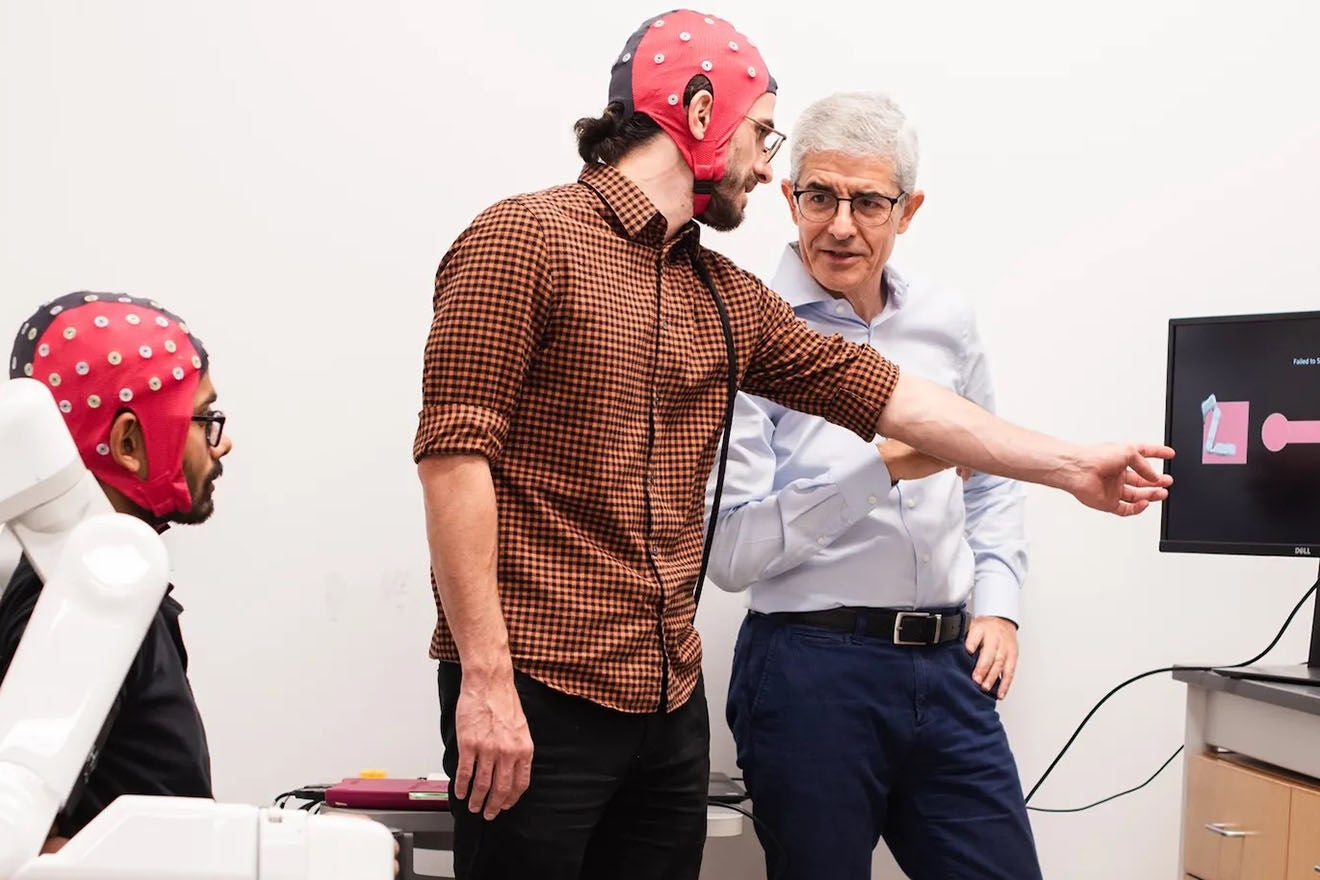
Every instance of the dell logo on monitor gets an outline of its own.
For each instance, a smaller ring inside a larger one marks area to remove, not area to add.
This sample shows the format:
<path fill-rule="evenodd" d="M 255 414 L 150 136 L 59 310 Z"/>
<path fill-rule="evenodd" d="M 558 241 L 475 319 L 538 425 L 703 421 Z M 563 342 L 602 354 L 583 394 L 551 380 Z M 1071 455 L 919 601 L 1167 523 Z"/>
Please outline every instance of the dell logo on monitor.
<path fill-rule="evenodd" d="M 1302 556 L 1311 556 L 1311 551 L 1310 547 L 1295 547 L 1295 555 Z"/>

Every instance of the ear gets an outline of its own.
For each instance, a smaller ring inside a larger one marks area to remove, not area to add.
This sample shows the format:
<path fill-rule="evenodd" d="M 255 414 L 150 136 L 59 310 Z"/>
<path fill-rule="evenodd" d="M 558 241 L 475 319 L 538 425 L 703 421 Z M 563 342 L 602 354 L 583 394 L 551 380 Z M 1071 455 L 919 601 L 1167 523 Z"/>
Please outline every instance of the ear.
<path fill-rule="evenodd" d="M 148 477 L 148 465 L 145 446 L 145 441 L 140 422 L 131 410 L 125 410 L 117 416 L 111 426 L 109 446 L 111 460 L 118 466 L 144 480 Z"/>
<path fill-rule="evenodd" d="M 795 225 L 799 224 L 798 207 L 796 201 L 793 195 L 793 182 L 787 178 L 781 180 L 781 190 L 789 206 L 792 219 Z"/>
<path fill-rule="evenodd" d="M 897 230 L 899 234 L 906 232 L 915 214 L 924 202 L 924 191 L 916 190 L 906 196 L 904 200 L 903 211 L 898 221 Z"/>
<path fill-rule="evenodd" d="M 708 90 L 701 90 L 694 96 L 687 108 L 687 119 L 691 135 L 698 141 L 704 140 L 705 134 L 710 124 L 713 105 L 713 94 Z"/>

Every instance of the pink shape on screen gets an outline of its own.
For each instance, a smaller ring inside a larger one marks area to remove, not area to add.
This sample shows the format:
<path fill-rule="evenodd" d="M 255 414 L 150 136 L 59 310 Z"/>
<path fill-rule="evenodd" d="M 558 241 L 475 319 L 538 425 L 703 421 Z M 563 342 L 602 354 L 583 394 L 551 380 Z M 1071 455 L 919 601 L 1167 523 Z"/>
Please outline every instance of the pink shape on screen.
<path fill-rule="evenodd" d="M 1266 448 L 1272 452 L 1277 452 L 1291 444 L 1313 444 L 1320 443 L 1320 421 L 1289 421 L 1282 413 L 1273 413 L 1264 420 L 1261 432 L 1262 441 Z"/>
<path fill-rule="evenodd" d="M 1236 447 L 1233 455 L 1219 455 L 1205 451 L 1205 446 L 1213 413 L 1204 417 L 1201 444 L 1202 464 L 1245 464 L 1247 460 L 1247 447 L 1249 431 L 1248 424 L 1250 401 L 1238 401 L 1224 402 L 1217 403 L 1220 413 L 1220 419 L 1215 438 L 1216 443 L 1229 443 Z"/>

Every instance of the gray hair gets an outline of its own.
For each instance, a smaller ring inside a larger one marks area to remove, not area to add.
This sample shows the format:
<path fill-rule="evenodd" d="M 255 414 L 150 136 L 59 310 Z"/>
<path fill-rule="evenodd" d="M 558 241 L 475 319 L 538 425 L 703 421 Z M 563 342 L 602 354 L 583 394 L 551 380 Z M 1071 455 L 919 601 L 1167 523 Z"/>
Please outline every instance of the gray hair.
<path fill-rule="evenodd" d="M 879 157 L 893 162 L 901 189 L 906 193 L 915 190 L 918 161 L 917 134 L 900 107 L 887 95 L 877 92 L 834 93 L 809 105 L 796 122 L 790 139 L 792 180 L 797 183 L 805 155 L 811 153 L 828 151 L 861 157 Z"/>

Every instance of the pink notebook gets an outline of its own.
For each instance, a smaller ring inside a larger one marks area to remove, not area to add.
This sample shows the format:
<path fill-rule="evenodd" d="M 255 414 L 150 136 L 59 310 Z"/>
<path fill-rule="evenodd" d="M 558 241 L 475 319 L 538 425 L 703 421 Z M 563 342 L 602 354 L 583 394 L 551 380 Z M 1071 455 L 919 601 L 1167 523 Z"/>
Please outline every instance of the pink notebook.
<path fill-rule="evenodd" d="M 325 793 L 326 804 L 336 807 L 385 810 L 448 810 L 448 782 L 413 778 L 346 778 L 339 783 L 328 788 Z"/>

